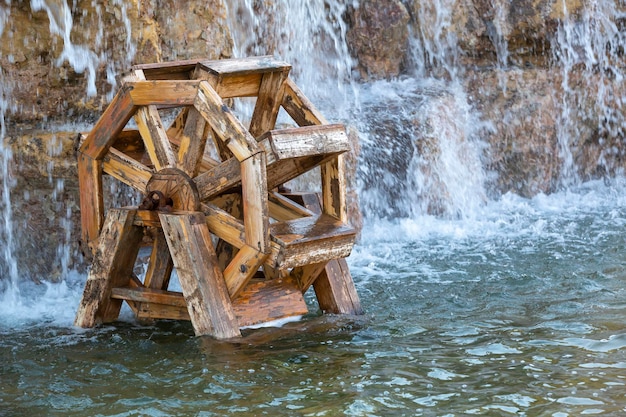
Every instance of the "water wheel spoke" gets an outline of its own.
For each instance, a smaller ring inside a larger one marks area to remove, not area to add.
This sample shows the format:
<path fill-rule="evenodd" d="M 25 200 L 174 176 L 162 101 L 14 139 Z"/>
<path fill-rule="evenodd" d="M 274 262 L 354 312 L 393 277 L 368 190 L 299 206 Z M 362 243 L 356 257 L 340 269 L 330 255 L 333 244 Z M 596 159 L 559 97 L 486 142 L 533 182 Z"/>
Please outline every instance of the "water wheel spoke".
<path fill-rule="evenodd" d="M 287 70 L 270 72 L 263 74 L 255 107 L 252 117 L 249 131 L 253 137 L 257 137 L 274 128 L 284 93 L 284 84 L 288 76 L 289 69 L 285 69 Z"/>
<path fill-rule="evenodd" d="M 103 160 L 103 171 L 122 182 L 145 194 L 147 184 L 154 172 L 152 169 L 144 165 L 133 158 L 114 148 L 110 148 L 109 152 L 105 156 Z"/>
<path fill-rule="evenodd" d="M 165 131 L 158 111 L 155 105 L 141 106 L 135 115 L 135 119 L 145 146 L 147 152 L 157 171 L 165 168 L 177 166 L 177 159 L 167 135 Z"/>
<path fill-rule="evenodd" d="M 237 160 L 242 161 L 259 152 L 260 148 L 254 138 L 237 118 L 234 116 L 229 108 L 211 86 L 208 82 L 204 81 L 199 84 L 198 92 L 194 106 L 208 123 L 217 137 L 226 144 L 228 148 L 237 159 Z"/>
<path fill-rule="evenodd" d="M 181 137 L 180 146 L 178 152 L 178 159 L 180 163 L 180 169 L 192 177 L 196 176 L 200 170 L 203 162 L 203 157 L 207 141 L 208 131 L 208 125 L 206 121 L 198 111 L 194 108 L 190 108 L 188 111 L 183 131 Z"/>

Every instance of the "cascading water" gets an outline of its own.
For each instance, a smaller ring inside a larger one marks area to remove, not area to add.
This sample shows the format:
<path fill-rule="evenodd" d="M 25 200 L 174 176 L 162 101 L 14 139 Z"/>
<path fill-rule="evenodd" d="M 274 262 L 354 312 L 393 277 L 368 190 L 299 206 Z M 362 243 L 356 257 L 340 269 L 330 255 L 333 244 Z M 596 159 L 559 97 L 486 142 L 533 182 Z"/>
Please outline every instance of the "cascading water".
<path fill-rule="evenodd" d="M 589 130 L 599 132 L 602 149 L 598 159 L 601 166 L 609 173 L 616 173 L 611 161 L 619 158 L 618 151 L 611 143 L 622 138 L 626 120 L 621 109 L 623 100 L 619 87 L 624 78 L 623 68 L 620 64 L 626 43 L 626 38 L 618 26 L 624 16 L 613 2 L 591 2 L 574 16 L 567 8 L 567 4 L 564 0 L 562 4 L 564 17 L 553 41 L 553 66 L 560 69 L 562 78 L 561 85 L 560 114 L 557 133 L 560 156 L 563 162 L 561 182 L 565 187 L 577 184 L 582 180 L 578 167 L 583 145 L 582 138 L 589 136 Z"/>
<path fill-rule="evenodd" d="M 237 344 L 195 339 L 187 323 L 125 324 L 80 332 L 71 327 L 80 290 L 49 285 L 45 297 L 36 285 L 24 297 L 38 301 L 16 312 L 0 302 L 0 414 L 119 415 L 336 415 L 359 416 L 498 415 L 617 415 L 626 413 L 623 388 L 626 384 L 624 259 L 626 215 L 626 184 L 622 176 L 589 182 L 580 172 L 582 137 L 594 129 L 602 142 L 597 159 L 608 173 L 617 173 L 623 117 L 619 109 L 625 97 L 614 86 L 623 79 L 618 62 L 623 50 L 622 13 L 610 4 L 594 2 L 563 19 L 552 43 L 549 88 L 541 93 L 552 95 L 558 129 L 561 190 L 532 198 L 491 192 L 486 184 L 495 182 L 488 162 L 495 144 L 485 139 L 503 124 L 524 124 L 529 113 L 511 111 L 499 120 L 479 110 L 481 89 L 467 89 L 468 68 L 453 29 L 455 1 L 443 0 L 416 4 L 413 33 L 404 75 L 397 80 L 350 83 L 354 61 L 348 57 L 343 14 L 357 2 L 230 1 L 228 9 L 237 55 L 272 53 L 293 64 L 298 83 L 331 120 L 343 120 L 358 128 L 361 141 L 359 180 L 361 203 L 368 220 L 349 262 L 367 318 L 364 322 L 310 317 L 279 329 L 254 331 Z M 511 81 L 518 75 L 506 23 L 511 11 L 506 2 L 475 2 L 491 8 L 493 18 L 484 30 L 496 57 L 485 71 L 496 70 L 493 84 L 510 103 L 525 93 Z M 11 90 L 2 83 L 3 107 L 9 107 Z M 598 98 L 594 106 L 582 105 Z"/>
<path fill-rule="evenodd" d="M 0 280 L 0 300 L 9 305 L 14 305 L 19 302 L 20 297 L 18 286 L 18 270 L 16 261 L 14 256 L 13 219 L 10 195 L 12 183 L 10 169 L 12 157 L 12 152 L 5 144 L 7 114 L 14 109 L 11 108 L 11 83 L 5 79 L 4 71 L 0 70 L 0 174 L 2 178 L 2 196 L 1 209 L 2 221 L 0 229 L 0 244 L 2 248 L 2 264 Z M 10 12 L 4 9 L 0 9 L 0 36 L 3 34 L 6 22 L 10 16 Z"/>

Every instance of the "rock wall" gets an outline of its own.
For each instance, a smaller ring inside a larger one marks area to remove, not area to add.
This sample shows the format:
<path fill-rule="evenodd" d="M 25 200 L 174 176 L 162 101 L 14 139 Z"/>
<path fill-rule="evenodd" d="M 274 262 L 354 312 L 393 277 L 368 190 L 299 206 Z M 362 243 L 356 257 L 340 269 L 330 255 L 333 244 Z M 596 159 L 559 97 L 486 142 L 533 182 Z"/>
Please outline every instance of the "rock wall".
<path fill-rule="evenodd" d="M 578 0 L 438 0 L 434 1 L 408 0 L 374 0 L 350 11 L 348 20 L 351 24 L 348 40 L 358 63 L 359 74 L 366 80 L 407 76 L 432 77 L 462 84 L 470 103 L 488 126 L 481 138 L 488 143 L 484 156 L 484 165 L 493 172 L 487 185 L 489 193 L 494 196 L 510 191 L 526 196 L 553 191 L 564 185 L 623 172 L 626 160 L 624 117 L 620 100 L 626 93 L 622 80 L 625 66 L 624 14 L 626 7 L 623 2 L 612 1 L 597 3 Z M 420 108 L 422 97 L 406 105 Z"/>

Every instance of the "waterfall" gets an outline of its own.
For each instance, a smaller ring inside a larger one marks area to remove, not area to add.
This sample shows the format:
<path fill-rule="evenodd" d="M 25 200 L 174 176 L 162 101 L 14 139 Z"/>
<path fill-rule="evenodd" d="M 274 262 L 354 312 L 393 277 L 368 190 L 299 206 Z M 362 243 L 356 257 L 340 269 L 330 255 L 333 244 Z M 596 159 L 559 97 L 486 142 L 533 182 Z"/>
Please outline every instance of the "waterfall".
<path fill-rule="evenodd" d="M 626 37 L 617 25 L 625 17 L 623 12 L 619 12 L 613 2 L 599 2 L 593 1 L 585 4 L 582 10 L 575 14 L 567 9 L 567 2 L 562 1 L 563 18 L 553 41 L 553 67 L 560 70 L 562 80 L 560 86 L 562 91 L 557 135 L 559 154 L 563 162 L 561 182 L 565 187 L 577 184 L 588 178 L 581 177 L 579 159 L 584 158 L 583 140 L 594 134 L 599 135 L 598 165 L 609 174 L 615 174 L 614 161 L 622 157 L 621 152 L 615 143 L 623 140 L 626 118 L 621 110 L 624 100 L 620 87 L 624 79 L 624 70 L 621 64 L 623 52 L 626 47 Z"/>
<path fill-rule="evenodd" d="M 14 247 L 13 218 L 10 194 L 12 183 L 11 171 L 12 153 L 10 147 L 6 146 L 5 142 L 7 127 L 7 115 L 14 109 L 11 103 L 11 83 L 7 80 L 4 71 L 0 68 L 0 174 L 2 178 L 2 196 L 0 207 L 2 218 L 0 225 L 0 243 L 2 247 L 2 264 L 0 280 L 1 285 L 4 281 L 9 288 L 0 287 L 0 293 L 2 302 L 13 305 L 19 301 L 19 291 L 17 286 L 18 278 L 18 269 L 14 254 Z M 6 23 L 10 16 L 10 9 L 0 9 L 0 37 L 3 33 Z"/>
<path fill-rule="evenodd" d="M 234 43 L 233 53 L 235 57 L 241 57 L 257 55 L 273 55 L 291 64 L 292 68 L 291 76 L 310 98 L 317 102 L 322 101 L 340 111 L 345 111 L 347 95 L 352 93 L 351 85 L 353 63 L 346 40 L 347 26 L 343 18 L 349 2 L 342 0 L 329 2 L 324 0 L 313 0 L 305 2 L 278 1 L 274 2 L 264 2 L 256 0 L 226 0 L 228 18 Z"/>

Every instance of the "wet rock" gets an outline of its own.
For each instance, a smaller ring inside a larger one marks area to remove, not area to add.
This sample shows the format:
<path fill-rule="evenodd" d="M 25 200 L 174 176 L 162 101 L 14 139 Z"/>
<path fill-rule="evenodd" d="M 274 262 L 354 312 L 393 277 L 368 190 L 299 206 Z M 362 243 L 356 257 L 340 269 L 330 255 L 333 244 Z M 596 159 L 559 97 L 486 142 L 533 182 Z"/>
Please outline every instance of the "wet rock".
<path fill-rule="evenodd" d="M 398 76 L 401 71 L 401 65 L 408 46 L 408 29 L 409 15 L 404 5 L 399 0 L 371 0 L 373 1 L 362 2 L 349 13 L 350 19 L 350 29 L 347 34 L 347 40 L 354 54 L 358 59 L 358 67 L 364 79 L 375 79 Z"/>
<path fill-rule="evenodd" d="M 70 3 L 71 9 L 67 9 L 66 1 L 47 2 L 49 9 L 33 10 L 29 2 L 12 2 L 0 6 L 8 17 L 4 26 L 0 25 L 0 58 L 2 90 L 11 97 L 12 122 L 56 120 L 94 120 L 110 100 L 117 86 L 115 76 L 136 63 L 151 63 L 178 59 L 231 57 L 232 43 L 224 18 L 225 8 L 222 0 L 177 2 L 169 0 L 110 2 L 95 2 L 87 0 Z M 70 15 L 73 23 L 71 32 L 64 21 Z"/>

